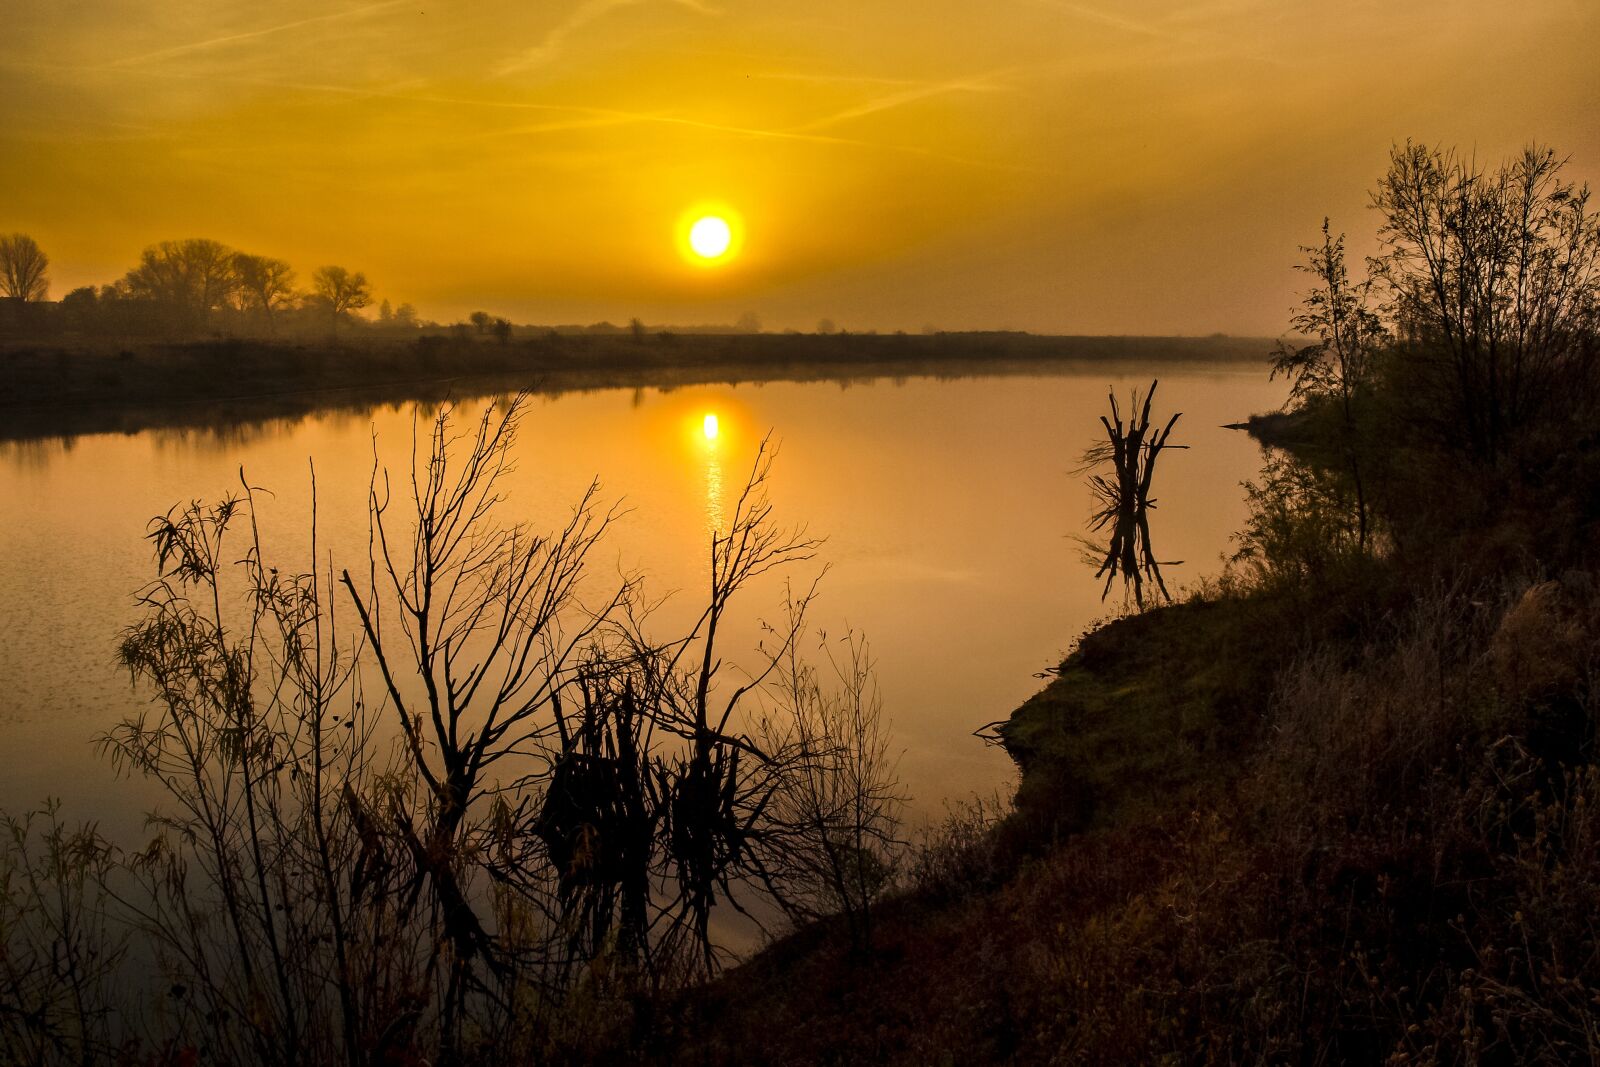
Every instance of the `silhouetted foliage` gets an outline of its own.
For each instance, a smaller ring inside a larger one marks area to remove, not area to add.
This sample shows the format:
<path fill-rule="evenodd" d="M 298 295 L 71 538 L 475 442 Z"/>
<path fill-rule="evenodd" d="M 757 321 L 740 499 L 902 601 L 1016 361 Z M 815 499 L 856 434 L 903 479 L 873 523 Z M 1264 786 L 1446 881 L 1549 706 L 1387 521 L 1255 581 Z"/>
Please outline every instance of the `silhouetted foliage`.
<path fill-rule="evenodd" d="M 1256 579 L 1285 588 L 1325 589 L 1326 580 L 1337 575 L 1344 564 L 1358 557 L 1366 547 L 1360 499 L 1339 469 L 1328 470 L 1282 454 L 1270 454 L 1258 478 L 1244 485 L 1249 513 L 1243 530 L 1237 536 L 1239 545 L 1232 562 L 1245 566 Z"/>
<path fill-rule="evenodd" d="M 1285 375 L 1291 381 L 1291 400 L 1303 403 L 1330 397 L 1337 398 L 1348 412 L 1358 391 L 1365 386 L 1376 352 L 1389 338 L 1372 305 L 1372 280 L 1351 282 L 1345 262 L 1345 235 L 1332 236 L 1329 220 L 1323 220 L 1322 241 L 1318 246 L 1301 246 L 1308 259 L 1296 268 L 1315 277 L 1316 282 L 1292 317 L 1291 324 L 1298 333 L 1316 338 L 1313 343 L 1299 347 L 1281 345 L 1275 356 L 1271 376 Z"/>
<path fill-rule="evenodd" d="M 1373 307 L 1372 278 L 1352 283 L 1345 262 L 1343 234 L 1333 237 L 1328 219 L 1323 220 L 1321 245 L 1301 247 L 1308 260 L 1297 268 L 1313 276 L 1317 284 L 1306 294 L 1290 322 L 1298 333 L 1316 338 L 1312 343 L 1298 347 L 1280 344 L 1270 376 L 1286 375 L 1292 383 L 1291 401 L 1305 407 L 1332 400 L 1337 402 L 1340 416 L 1339 452 L 1354 484 L 1358 527 L 1358 547 L 1365 548 L 1368 532 L 1368 510 L 1358 447 L 1358 404 L 1368 385 L 1373 365 L 1390 338 Z"/>
<path fill-rule="evenodd" d="M 900 809 L 906 797 L 900 793 L 868 644 L 855 633 L 830 641 L 826 634 L 817 634 L 818 651 L 827 664 L 827 675 L 800 655 L 793 641 L 774 676 L 774 708 L 759 732 L 764 750 L 792 754 L 782 761 L 784 772 L 770 798 L 775 824 L 788 828 L 782 848 L 775 849 L 770 873 L 784 888 L 779 901 L 797 921 L 805 922 L 836 914 L 844 916 L 852 949 L 859 954 L 871 950 L 873 905 L 893 885 L 904 844 L 897 837 Z M 803 608 L 791 604 L 791 623 Z"/>
<path fill-rule="evenodd" d="M 86 286 L 72 290 L 63 297 L 60 305 L 65 327 L 69 332 L 88 333 L 98 325 L 99 297 L 97 291 L 92 287 Z"/>
<path fill-rule="evenodd" d="M 1388 288 L 1404 385 L 1420 393 L 1420 410 L 1441 435 L 1481 459 L 1495 460 L 1513 439 L 1556 405 L 1568 404 L 1577 393 L 1592 403 L 1595 390 L 1595 338 L 1600 306 L 1600 218 L 1588 208 L 1589 190 L 1560 180 L 1563 162 L 1550 150 L 1535 146 L 1491 172 L 1453 152 L 1409 143 L 1393 150 L 1390 166 L 1372 199 L 1384 220 L 1379 232 L 1385 248 L 1375 267 Z"/>

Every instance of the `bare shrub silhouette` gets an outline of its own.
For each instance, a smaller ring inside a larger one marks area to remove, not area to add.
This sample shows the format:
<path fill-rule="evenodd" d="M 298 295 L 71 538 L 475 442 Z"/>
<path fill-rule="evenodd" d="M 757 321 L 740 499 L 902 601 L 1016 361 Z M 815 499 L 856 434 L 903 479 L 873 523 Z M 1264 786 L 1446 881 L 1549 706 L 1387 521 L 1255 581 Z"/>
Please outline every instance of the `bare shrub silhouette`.
<path fill-rule="evenodd" d="M 905 847 L 897 836 L 900 810 L 906 798 L 901 794 L 868 644 L 861 636 L 849 631 L 839 639 L 817 634 L 818 652 L 827 669 L 802 657 L 792 641 L 775 674 L 773 708 L 759 730 L 767 751 L 789 754 L 780 761 L 784 772 L 771 800 L 773 822 L 787 831 L 774 873 L 785 889 L 781 901 L 795 920 L 806 921 L 833 914 L 843 915 L 852 947 L 859 953 L 871 948 L 873 903 L 895 882 Z"/>
<path fill-rule="evenodd" d="M 370 815 L 399 803 L 408 793 L 375 730 L 381 707 L 368 705 L 357 667 L 361 645 L 338 632 L 332 573 L 316 573 L 316 517 L 312 516 L 312 568 L 290 575 L 267 563 L 254 518 L 253 490 L 209 506 L 191 502 L 153 521 L 150 535 L 160 576 L 140 597 L 145 616 L 123 636 L 119 656 L 132 675 L 154 694 L 154 709 L 123 722 L 102 740 L 116 767 L 160 782 L 173 806 L 150 817 L 155 839 L 123 861 L 135 885 L 116 894 L 135 929 L 150 945 L 171 985 L 174 1029 L 234 1062 L 349 1059 L 408 1046 L 423 1012 L 431 946 L 425 925 L 413 922 L 398 892 L 406 875 Z M 247 523 L 242 559 L 234 546 L 240 522 Z"/>
<path fill-rule="evenodd" d="M 103 1061 L 117 1051 L 112 1028 L 116 976 L 126 954 L 126 936 L 113 927 L 98 888 L 115 867 L 115 851 L 91 824 L 72 828 L 61 821 L 57 803 L 18 817 L 0 816 L 0 995 L 0 1043 L 10 1061 L 27 1064 Z"/>
<path fill-rule="evenodd" d="M 89 1055 L 116 1037 L 241 1063 L 534 1058 L 571 1035 L 575 1003 L 617 1003 L 712 973 L 724 960 L 711 926 L 716 908 L 747 910 L 757 921 L 843 910 L 859 925 L 880 888 L 898 800 L 864 646 L 852 639 L 834 664 L 846 697 L 825 697 L 796 648 L 814 588 L 796 598 L 743 679 L 724 683 L 720 639 L 733 601 L 757 577 L 813 558 L 819 540 L 775 523 L 767 492 L 774 452 L 764 441 L 726 527 L 712 534 L 706 608 L 685 634 L 653 642 L 639 578 L 623 574 L 594 597 L 587 562 L 618 513 L 591 484 L 559 527 L 544 534 L 501 518 L 524 397 L 490 407 L 463 431 L 448 404 L 414 439 L 412 470 L 397 492 L 377 466 L 369 488 L 370 552 L 360 575 L 322 555 L 314 506 L 307 567 L 294 571 L 275 565 L 257 527 L 258 490 L 176 507 L 149 528 L 158 576 L 140 595 L 143 617 L 123 635 L 119 657 L 153 704 L 102 739 L 116 767 L 154 780 L 167 794 L 148 846 L 118 854 L 90 832 L 37 834 L 16 822 L 0 895 L 8 920 L 4 979 L 27 1014 L 0 1020 L 36 1041 L 73 1041 Z M 156 965 L 164 995 L 143 991 L 118 1032 L 107 981 L 122 953 L 123 930 Z M 833 856 L 829 889 L 795 857 Z"/>
<path fill-rule="evenodd" d="M 1387 287 L 1408 388 L 1415 390 L 1436 432 L 1481 459 L 1495 460 L 1514 438 L 1550 411 L 1594 398 L 1595 332 L 1600 319 L 1600 216 L 1589 208 L 1590 189 L 1560 180 L 1565 161 L 1537 144 L 1492 171 L 1454 152 L 1408 142 L 1392 150 L 1390 164 L 1371 200 L 1384 219 L 1379 234 L 1385 248 L 1373 265 Z"/>

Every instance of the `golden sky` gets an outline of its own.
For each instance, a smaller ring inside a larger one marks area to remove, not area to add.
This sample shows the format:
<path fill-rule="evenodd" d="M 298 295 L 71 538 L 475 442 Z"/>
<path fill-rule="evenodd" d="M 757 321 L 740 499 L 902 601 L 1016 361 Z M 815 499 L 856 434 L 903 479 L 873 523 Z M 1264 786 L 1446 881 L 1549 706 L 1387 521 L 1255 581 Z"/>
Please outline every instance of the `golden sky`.
<path fill-rule="evenodd" d="M 1375 223 L 1365 200 L 1397 139 L 1456 145 L 1492 162 L 1536 139 L 1571 156 L 1570 177 L 1600 178 L 1600 4 L 1592 0 L 1197 0 L 982 0 L 288 0 L 6 0 L 0 42 L 0 232 L 31 232 L 52 258 L 52 293 L 119 277 L 153 241 L 199 235 L 291 261 L 304 281 L 323 262 L 365 271 L 379 294 L 445 321 L 481 307 L 523 322 L 727 322 L 752 311 L 770 328 L 811 328 L 824 316 L 849 329 L 1009 328 L 1078 333 L 1282 333 L 1299 281 L 1291 267 L 1327 213 L 1363 253 Z M 687 267 L 675 240 L 683 211 L 703 200 L 731 204 L 745 224 L 739 255 L 714 271 Z"/>

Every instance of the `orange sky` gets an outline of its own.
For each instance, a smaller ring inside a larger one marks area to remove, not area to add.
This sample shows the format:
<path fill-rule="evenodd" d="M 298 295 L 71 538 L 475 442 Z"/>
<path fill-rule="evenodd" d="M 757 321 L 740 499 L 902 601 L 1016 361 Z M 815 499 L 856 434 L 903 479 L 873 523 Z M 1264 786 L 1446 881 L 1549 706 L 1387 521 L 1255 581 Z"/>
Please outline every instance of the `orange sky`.
<path fill-rule="evenodd" d="M 1536 138 L 1571 156 L 1570 177 L 1600 177 L 1600 5 L 1591 0 L 1419 0 L 1415 2 L 947 0 L 439 0 L 255 0 L 8 0 L 0 42 L 0 232 L 31 232 L 52 257 L 52 294 L 120 276 L 149 242 L 199 235 L 292 261 L 304 279 L 330 261 L 367 272 L 379 294 L 445 321 L 480 307 L 526 322 L 727 322 L 752 311 L 770 328 L 811 328 L 824 316 L 849 329 L 1008 328 L 1080 333 L 1282 333 L 1299 280 L 1290 267 L 1327 213 L 1364 253 L 1375 221 L 1364 205 L 1392 142 L 1410 137 L 1460 147 L 1492 162 Z M 729 203 L 744 221 L 740 255 L 715 271 L 690 268 L 675 243 L 683 211 L 702 200 Z"/>

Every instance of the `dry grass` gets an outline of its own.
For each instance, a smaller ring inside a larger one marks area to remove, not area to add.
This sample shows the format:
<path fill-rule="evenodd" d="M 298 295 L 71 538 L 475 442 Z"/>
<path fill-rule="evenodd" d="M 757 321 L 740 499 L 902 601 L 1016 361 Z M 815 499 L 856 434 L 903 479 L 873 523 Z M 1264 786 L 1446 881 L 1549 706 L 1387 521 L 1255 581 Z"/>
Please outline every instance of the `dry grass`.
<path fill-rule="evenodd" d="M 965 818 L 952 821 L 946 844 L 926 849 L 927 881 L 883 910 L 876 959 L 852 963 L 837 936 L 813 929 L 801 942 L 781 945 L 684 1004 L 685 1026 L 646 1051 L 663 1060 L 719 1063 L 1263 1063 L 1566 1063 L 1600 1056 L 1600 848 L 1600 773 L 1569 734 L 1556 747 L 1547 736 L 1552 715 L 1591 724 L 1594 637 L 1600 602 L 1587 578 L 1569 577 L 1558 589 L 1563 612 L 1544 618 L 1571 637 L 1556 675 L 1572 683 L 1529 693 L 1505 684 L 1510 645 L 1552 656 L 1546 627 L 1529 627 L 1526 581 L 1490 590 L 1434 587 L 1365 641 L 1294 658 L 1278 672 L 1258 746 L 1204 791 L 1158 810 L 1140 808 L 1032 858 Z"/>

